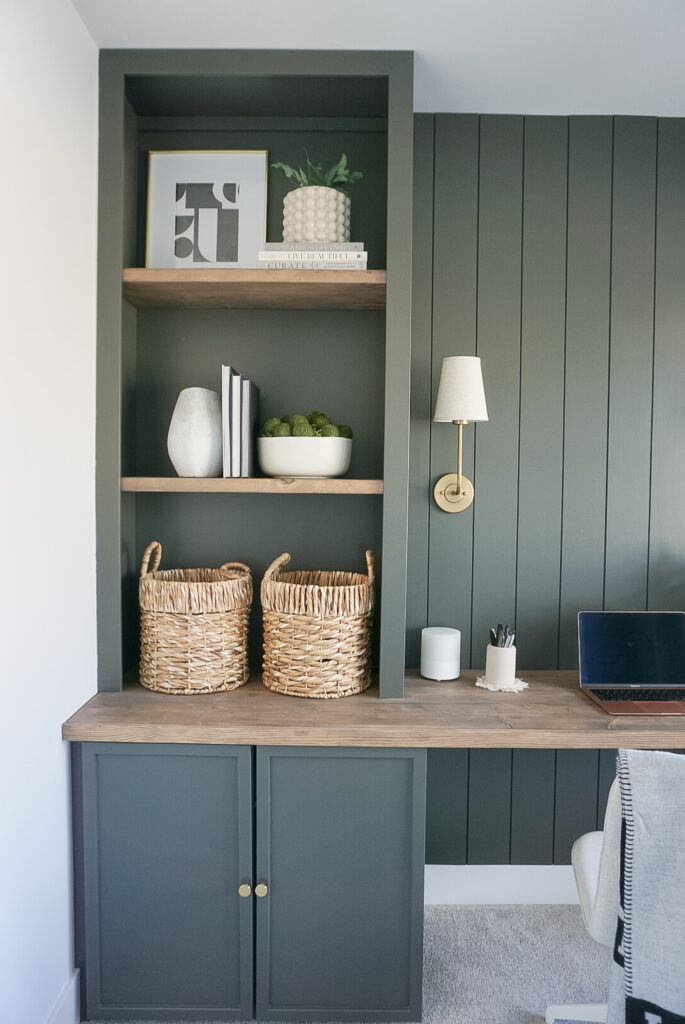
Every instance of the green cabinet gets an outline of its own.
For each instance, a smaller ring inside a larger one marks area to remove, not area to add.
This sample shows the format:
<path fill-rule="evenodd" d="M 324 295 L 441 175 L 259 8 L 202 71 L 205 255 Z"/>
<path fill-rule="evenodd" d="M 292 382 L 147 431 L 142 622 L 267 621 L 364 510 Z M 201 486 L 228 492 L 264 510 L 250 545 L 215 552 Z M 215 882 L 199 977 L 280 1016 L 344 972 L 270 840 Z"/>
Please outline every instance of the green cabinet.
<path fill-rule="evenodd" d="M 425 750 L 273 747 L 261 748 L 159 744 L 88 743 L 81 747 L 74 788 L 81 798 L 82 872 L 83 931 L 80 958 L 85 976 L 84 1020 L 219 1020 L 256 1018 L 260 1020 L 419 1020 L 421 1015 Z"/>

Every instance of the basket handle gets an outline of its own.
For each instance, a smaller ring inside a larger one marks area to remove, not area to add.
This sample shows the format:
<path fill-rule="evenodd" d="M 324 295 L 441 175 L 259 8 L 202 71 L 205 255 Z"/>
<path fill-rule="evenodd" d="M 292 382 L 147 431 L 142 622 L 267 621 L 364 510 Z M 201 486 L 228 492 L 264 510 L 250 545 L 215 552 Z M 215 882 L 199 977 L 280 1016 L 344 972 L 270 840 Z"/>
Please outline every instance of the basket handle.
<path fill-rule="evenodd" d="M 370 582 L 373 582 L 375 578 L 374 569 L 374 556 L 372 550 L 367 550 L 365 554 L 366 558 L 368 574 Z"/>
<path fill-rule="evenodd" d="M 251 572 L 250 567 L 245 564 L 241 562 L 225 562 L 220 567 L 220 571 L 235 568 L 243 570 L 249 574 Z"/>
<path fill-rule="evenodd" d="M 161 560 L 162 548 L 160 542 L 156 541 L 152 541 L 145 549 L 142 560 L 140 573 L 141 579 L 147 572 L 150 559 L 152 553 L 154 550 L 154 557 L 151 572 L 155 572 L 158 568 Z"/>
<path fill-rule="evenodd" d="M 266 570 L 264 574 L 264 580 L 268 579 L 289 562 L 291 557 L 289 553 L 284 553 L 277 557 Z"/>

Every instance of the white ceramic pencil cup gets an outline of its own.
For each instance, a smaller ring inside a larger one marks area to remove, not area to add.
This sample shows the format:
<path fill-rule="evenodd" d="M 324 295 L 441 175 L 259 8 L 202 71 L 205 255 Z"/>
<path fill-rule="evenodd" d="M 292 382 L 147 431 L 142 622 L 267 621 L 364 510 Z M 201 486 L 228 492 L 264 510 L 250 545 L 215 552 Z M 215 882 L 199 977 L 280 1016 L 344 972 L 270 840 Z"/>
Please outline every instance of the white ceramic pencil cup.
<path fill-rule="evenodd" d="M 461 634 L 459 630 L 446 627 L 429 627 L 422 629 L 421 646 L 421 658 L 420 673 L 423 677 L 440 681 L 456 679 L 460 674 L 460 646 Z"/>
<path fill-rule="evenodd" d="M 499 687 L 505 687 L 510 686 L 514 683 L 516 667 L 516 646 L 500 647 L 489 644 L 486 649 L 485 672 L 485 681 Z"/>

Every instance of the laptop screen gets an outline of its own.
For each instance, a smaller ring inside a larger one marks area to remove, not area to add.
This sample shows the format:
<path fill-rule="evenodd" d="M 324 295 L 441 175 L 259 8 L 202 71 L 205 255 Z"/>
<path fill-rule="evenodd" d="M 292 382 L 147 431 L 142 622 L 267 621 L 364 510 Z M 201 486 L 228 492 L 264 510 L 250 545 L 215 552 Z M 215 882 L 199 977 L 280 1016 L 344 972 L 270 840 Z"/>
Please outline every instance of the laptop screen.
<path fill-rule="evenodd" d="M 578 616 L 580 686 L 621 686 L 636 685 L 662 687 L 672 685 L 685 685 L 685 612 L 633 612 L 581 611 Z"/>

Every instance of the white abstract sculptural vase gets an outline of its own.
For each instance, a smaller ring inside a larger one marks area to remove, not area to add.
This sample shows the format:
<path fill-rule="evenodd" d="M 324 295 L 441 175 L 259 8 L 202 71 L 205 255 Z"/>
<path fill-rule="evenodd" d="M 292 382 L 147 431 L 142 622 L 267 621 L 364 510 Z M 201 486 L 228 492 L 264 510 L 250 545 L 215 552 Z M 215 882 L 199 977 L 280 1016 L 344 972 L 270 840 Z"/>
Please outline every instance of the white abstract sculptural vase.
<path fill-rule="evenodd" d="M 182 390 L 178 397 L 170 423 L 167 439 L 167 450 L 172 463 L 178 475 L 182 477 L 216 477 L 222 474 L 222 424 L 220 395 L 212 390 L 199 387 L 191 387 Z"/>
<path fill-rule="evenodd" d="M 319 243 L 346 242 L 350 241 L 350 212 L 351 206 L 349 197 L 336 189 L 324 186 L 303 186 L 290 191 L 285 196 L 283 202 L 283 242 L 315 242 Z"/>

